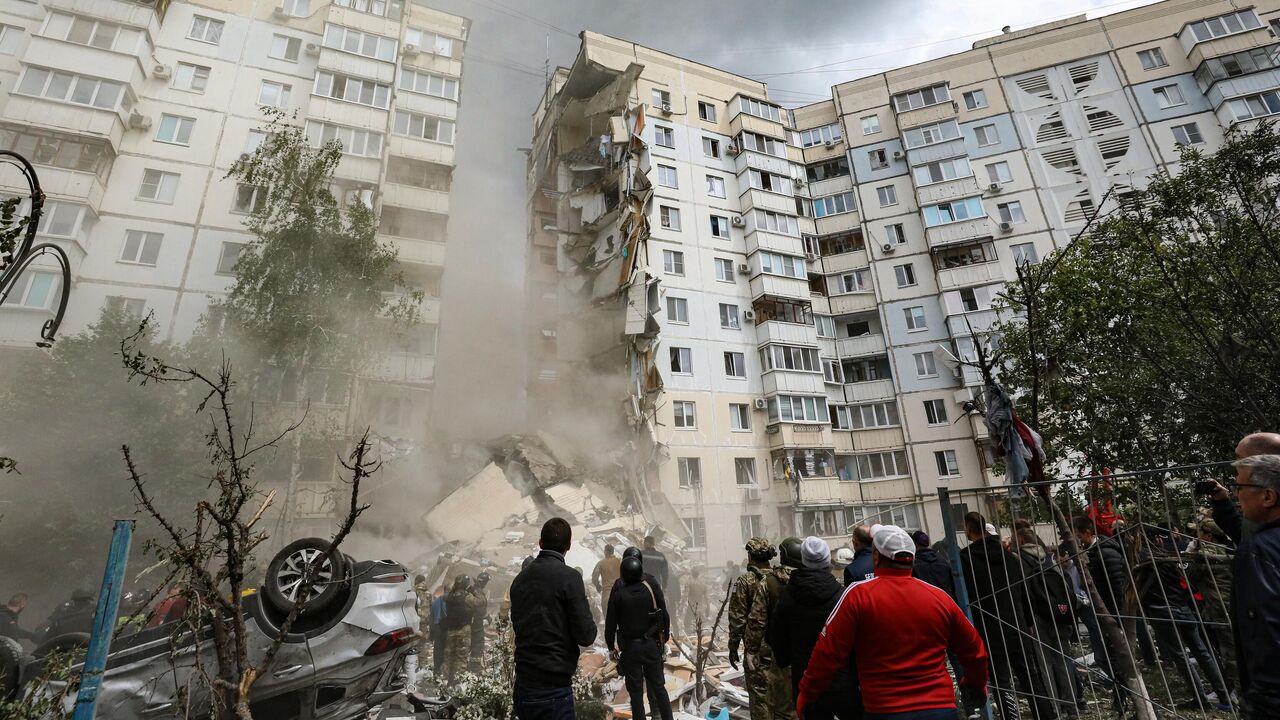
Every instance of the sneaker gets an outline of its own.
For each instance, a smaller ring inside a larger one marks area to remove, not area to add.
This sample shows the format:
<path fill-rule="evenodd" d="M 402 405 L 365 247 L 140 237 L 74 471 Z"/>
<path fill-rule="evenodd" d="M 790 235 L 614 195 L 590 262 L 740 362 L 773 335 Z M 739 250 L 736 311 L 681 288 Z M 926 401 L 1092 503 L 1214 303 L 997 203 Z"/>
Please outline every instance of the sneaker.
<path fill-rule="evenodd" d="M 1216 705 L 1220 704 L 1219 695 L 1214 691 L 1209 691 L 1204 697 L 1206 704 Z"/>

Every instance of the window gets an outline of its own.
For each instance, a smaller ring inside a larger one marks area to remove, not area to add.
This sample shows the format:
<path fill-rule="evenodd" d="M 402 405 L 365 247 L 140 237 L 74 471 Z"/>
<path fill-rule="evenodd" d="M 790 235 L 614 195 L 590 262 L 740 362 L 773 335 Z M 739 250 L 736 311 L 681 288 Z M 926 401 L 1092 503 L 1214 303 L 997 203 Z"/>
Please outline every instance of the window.
<path fill-rule="evenodd" d="M 938 375 L 936 367 L 935 356 L 930 352 L 913 354 L 917 377 L 924 378 L 936 377 Z"/>
<path fill-rule="evenodd" d="M 673 128 L 656 125 L 654 127 L 654 139 L 655 145 L 662 147 L 671 148 L 675 148 L 674 133 Z"/>
<path fill-rule="evenodd" d="M 925 225 L 929 227 L 955 222 L 982 217 L 986 215 L 980 199 L 975 197 L 950 202 L 934 206 L 928 206 L 924 208 Z"/>
<path fill-rule="evenodd" d="M 669 91 L 658 89 L 652 89 L 652 104 L 655 109 L 669 109 L 671 106 L 671 96 Z"/>
<path fill-rule="evenodd" d="M 234 274 L 234 269 L 245 246 L 243 243 L 223 242 L 221 248 L 217 268 L 215 272 L 219 275 L 230 275 Z"/>
<path fill-rule="evenodd" d="M 133 99 L 129 91 L 120 83 L 28 66 L 16 90 L 21 94 L 42 97 L 52 100 L 95 107 L 100 109 L 115 110 L 122 107 L 126 110 L 132 109 Z"/>
<path fill-rule="evenodd" d="M 944 425 L 948 422 L 948 418 L 945 401 L 938 399 L 924 401 L 924 407 L 927 423 L 930 425 Z"/>
<path fill-rule="evenodd" d="M 693 488 L 701 486 L 700 458 L 680 457 L 677 460 L 677 464 L 679 476 L 679 484 L 681 488 Z"/>
<path fill-rule="evenodd" d="M 719 303 L 719 309 L 720 323 L 722 328 L 729 329 L 740 329 L 739 310 L 738 305 Z"/>
<path fill-rule="evenodd" d="M 1202 144 L 1204 141 L 1197 124 L 1193 122 L 1181 125 L 1173 126 L 1172 131 L 1175 143 L 1179 145 L 1195 145 Z"/>
<path fill-rule="evenodd" d="M 265 206 L 267 194 L 264 188 L 255 185 L 239 184 L 237 190 L 232 212 L 242 214 L 247 214 L 262 210 Z"/>
<path fill-rule="evenodd" d="M 754 486 L 757 484 L 756 475 L 756 463 L 755 458 L 740 458 L 734 458 L 736 483 L 740 486 Z"/>
<path fill-rule="evenodd" d="M 0 54 L 12 55 L 16 53 L 18 45 L 23 34 L 22 29 L 14 26 L 6 25 L 0 25 Z"/>
<path fill-rule="evenodd" d="M 686 298 L 674 297 L 669 296 L 666 298 L 667 304 L 667 311 L 668 321 L 672 323 L 684 324 L 688 324 L 688 302 Z"/>
<path fill-rule="evenodd" d="M 975 127 L 975 134 L 978 146 L 983 147 L 993 145 L 999 143 L 999 135 L 996 127 L 993 123 Z"/>
<path fill-rule="evenodd" d="M 196 14 L 192 19 L 192 24 L 187 37 L 196 41 L 214 44 L 218 44 L 222 35 L 225 22 Z"/>
<path fill-rule="evenodd" d="M 37 232 L 42 235 L 62 237 L 73 237 L 80 231 L 85 214 L 85 206 L 61 201 L 54 201 L 46 200 L 41 218 L 37 226 Z"/>
<path fill-rule="evenodd" d="M 838 123 L 833 123 L 828 125 L 808 130 L 801 131 L 799 134 L 801 146 L 805 148 L 841 141 L 842 137 L 840 127 Z"/>
<path fill-rule="evenodd" d="M 155 140 L 161 142 L 182 145 L 189 145 L 191 133 L 195 124 L 195 119 L 166 114 L 162 114 Z"/>
<path fill-rule="evenodd" d="M 946 84 L 942 83 L 932 86 L 893 96 L 895 108 L 899 113 L 930 106 L 950 100 L 949 90 Z"/>
<path fill-rule="evenodd" d="M 939 475 L 943 477 L 955 477 L 960 475 L 960 471 L 958 461 L 955 450 L 934 451 L 935 461 Z"/>
<path fill-rule="evenodd" d="M 1168 64 L 1160 47 L 1143 50 L 1138 51 L 1137 55 L 1144 71 L 1148 71 L 1167 66 Z"/>
<path fill-rule="evenodd" d="M 454 39 L 446 36 L 411 27 L 406 30 L 404 42 L 417 48 L 444 57 L 452 58 L 454 54 Z"/>
<path fill-rule="evenodd" d="M 823 338 L 835 338 L 835 330 L 834 319 L 830 316 L 821 315 L 815 316 L 817 333 L 818 337 Z"/>
<path fill-rule="evenodd" d="M 690 401 L 673 401 L 674 421 L 674 427 L 689 429 L 696 428 L 696 406 L 694 402 Z"/>
<path fill-rule="evenodd" d="M 891 379 L 891 373 L 886 356 L 864 360 L 857 360 L 847 359 L 843 361 L 843 373 L 846 384 L 851 384 Z"/>
<path fill-rule="evenodd" d="M 741 135 L 742 149 L 759 152 L 778 157 L 786 158 L 786 145 L 783 141 L 756 133 L 744 131 Z"/>
<path fill-rule="evenodd" d="M 704 121 L 713 123 L 717 121 L 717 116 L 716 107 L 712 104 L 707 102 L 699 101 L 698 104 L 698 108 L 699 118 Z"/>
<path fill-rule="evenodd" d="M 866 429 L 896 426 L 900 424 L 896 402 L 882 402 L 862 405 L 848 406 L 850 429 Z"/>
<path fill-rule="evenodd" d="M 725 372 L 727 377 L 738 378 L 746 378 L 745 359 L 745 355 L 741 352 L 724 352 L 724 356 Z"/>
<path fill-rule="evenodd" d="M 1273 44 L 1204 60 L 1196 70 L 1194 75 L 1202 90 L 1207 92 L 1209 87 L 1219 80 L 1280 67 L 1280 45 Z M 1273 20 L 1271 24 L 1273 34 L 1280 38 L 1280 22 Z"/>
<path fill-rule="evenodd" d="M 807 279 L 808 275 L 804 259 L 798 256 L 784 255 L 777 253 L 762 251 L 759 255 L 761 262 L 762 272 L 769 274 L 778 275 L 800 279 Z"/>
<path fill-rule="evenodd" d="M 963 93 L 963 99 L 967 110 L 974 110 L 988 107 L 987 99 L 985 95 L 985 91 L 981 89 L 970 91 Z"/>
<path fill-rule="evenodd" d="M 407 69 L 402 69 L 397 87 L 402 90 L 433 96 L 456 101 L 458 97 L 458 83 L 456 79 L 426 72 Z"/>
<path fill-rule="evenodd" d="M 799 236 L 798 221 L 796 217 L 763 210 L 756 210 L 754 215 L 756 228 L 760 230 L 766 230 L 794 236 Z M 852 193 L 848 193 L 849 198 L 852 202 Z"/>
<path fill-rule="evenodd" d="M 175 200 L 180 174 L 147 169 L 144 173 L 141 185 L 138 194 L 139 199 L 171 204 Z"/>
<path fill-rule="evenodd" d="M 317 95 L 385 109 L 391 104 L 391 86 L 376 82 L 323 71 L 317 73 L 313 92 Z M 264 94 L 268 83 L 264 80 L 262 84 Z"/>
<path fill-rule="evenodd" d="M 991 183 L 1003 184 L 1012 182 L 1011 171 L 1008 162 L 1003 161 L 985 165 L 988 177 Z"/>
<path fill-rule="evenodd" d="M 765 535 L 762 515 L 744 515 L 740 517 L 740 525 L 742 542 L 746 544 L 751 538 Z"/>
<path fill-rule="evenodd" d="M 928 330 L 926 315 L 922 306 L 913 306 L 904 308 L 904 314 L 907 328 L 909 332 Z"/>
<path fill-rule="evenodd" d="M 393 129 L 396 134 L 452 145 L 454 140 L 454 122 L 442 118 L 397 110 L 395 114 Z"/>
<path fill-rule="evenodd" d="M 325 47 L 384 61 L 393 62 L 396 58 L 397 41 L 380 35 L 364 32 L 338 25 L 326 23 L 322 42 Z"/>
<path fill-rule="evenodd" d="M 1153 92 L 1161 108 L 1168 108 L 1185 104 L 1185 101 L 1179 88 L 1176 84 L 1172 84 L 1154 88 Z"/>
<path fill-rule="evenodd" d="M 898 265 L 894 267 L 895 277 L 899 288 L 909 287 L 917 284 L 912 263 L 906 264 Z"/>
<path fill-rule="evenodd" d="M 310 12 L 310 4 L 311 0 L 283 0 L 281 7 L 283 8 L 285 14 L 292 17 L 306 17 Z"/>
<path fill-rule="evenodd" d="M 706 175 L 706 191 L 709 196 L 713 197 L 722 198 L 726 198 L 726 191 L 724 179 L 720 177 L 711 175 Z"/>
<path fill-rule="evenodd" d="M 964 157 L 959 157 L 932 162 L 916 167 L 913 172 L 917 185 L 925 185 L 952 180 L 964 177 L 970 177 L 972 173 L 968 159 Z"/>
<path fill-rule="evenodd" d="M 105 177 L 112 164 L 113 154 L 107 144 L 82 136 L 65 136 L 50 132 L 42 128 L 21 129 L 16 126 L 0 130 L 0 148 L 17 152 L 36 164 L 57 167 L 78 172 L 86 172 Z"/>
<path fill-rule="evenodd" d="M 669 347 L 671 373 L 691 375 L 693 373 L 692 356 L 692 352 L 690 348 L 678 347 Z"/>
<path fill-rule="evenodd" d="M 1237 121 L 1241 121 L 1273 114 L 1280 113 L 1280 93 L 1271 91 L 1227 101 Z"/>
<path fill-rule="evenodd" d="M 679 251 L 663 250 L 663 258 L 664 272 L 667 274 L 684 276 L 684 253 Z"/>
<path fill-rule="evenodd" d="M 1014 259 L 1016 265 L 1033 265 L 1038 263 L 1038 255 L 1034 243 L 1031 242 L 1012 245 L 1011 249 Z"/>
<path fill-rule="evenodd" d="M 1002 203 L 997 205 L 998 216 L 1001 222 L 1017 224 L 1026 222 L 1025 216 L 1019 200 L 1010 202 Z"/>
<path fill-rule="evenodd" d="M 781 109 L 777 106 L 751 98 L 743 96 L 739 96 L 739 106 L 742 111 L 758 117 L 776 122 L 782 122 L 781 115 Z"/>
<path fill-rule="evenodd" d="M 783 345 L 768 345 L 760 350 L 762 365 L 765 371 L 776 370 L 790 370 L 817 373 L 821 371 L 817 349 Z"/>
<path fill-rule="evenodd" d="M 760 323 L 774 321 L 785 323 L 814 325 L 811 303 L 777 297 L 770 297 L 766 296 L 754 301 L 753 308 Z"/>
<path fill-rule="evenodd" d="M 1196 41 L 1201 42 L 1222 36 L 1259 28 L 1261 24 L 1254 10 L 1248 9 L 1191 23 L 1189 27 Z"/>
<path fill-rule="evenodd" d="M 887 185 L 876 188 L 876 190 L 880 206 L 885 207 L 892 206 L 897 204 L 896 188 L 892 185 Z"/>
<path fill-rule="evenodd" d="M 730 416 L 730 422 L 731 430 L 736 431 L 749 431 L 751 428 L 751 409 L 749 405 L 745 404 L 729 404 Z"/>
<path fill-rule="evenodd" d="M 145 299 L 139 298 L 132 298 L 120 296 L 108 296 L 106 299 L 106 307 L 110 311 L 136 317 L 142 317 L 146 312 L 146 303 Z"/>
<path fill-rule="evenodd" d="M 863 116 L 860 121 L 863 135 L 869 135 L 878 133 L 882 130 L 879 122 L 878 115 Z"/>
<path fill-rule="evenodd" d="M 661 227 L 667 229 L 679 231 L 681 228 L 680 215 L 680 211 L 676 208 L 668 206 L 660 206 L 660 219 Z"/>
<path fill-rule="evenodd" d="M 19 276 L 11 292 L 10 299 L 16 301 L 17 305 L 21 307 L 36 309 L 50 309 L 52 302 L 60 289 L 61 275 L 53 273 L 32 270 L 28 270 Z"/>
<path fill-rule="evenodd" d="M 935 266 L 938 270 L 950 269 L 989 262 L 996 259 L 994 243 L 987 241 L 944 247 L 934 252 Z"/>
<path fill-rule="evenodd" d="M 830 423 L 829 410 L 825 397 L 794 396 L 780 395 L 768 399 L 770 422 L 803 422 Z"/>
<path fill-rule="evenodd" d="M 856 211 L 857 207 L 854 192 L 847 192 L 836 195 L 813 199 L 814 217 L 822 217 Z"/>
<path fill-rule="evenodd" d="M 688 524 L 690 532 L 688 546 L 690 548 L 705 548 L 707 543 L 706 522 L 705 517 L 689 517 L 682 520 Z"/>
<path fill-rule="evenodd" d="M 713 158 L 721 158 L 721 149 L 720 142 L 718 139 L 703 137 L 702 142 L 703 151 L 705 156 Z"/>
<path fill-rule="evenodd" d="M 885 225 L 886 242 L 893 245 L 902 245 L 907 242 L 903 224 L 899 223 Z"/>
<path fill-rule="evenodd" d="M 867 271 L 863 270 L 859 270 L 839 275 L 837 282 L 838 292 L 843 293 L 863 292 L 869 290 L 867 283 Z"/>
<path fill-rule="evenodd" d="M 176 66 L 173 83 L 175 89 L 201 93 L 205 91 L 211 71 L 209 67 L 196 65 L 179 61 Z"/>
<path fill-rule="evenodd" d="M 727 282 L 735 282 L 733 274 L 734 270 L 734 265 L 732 259 L 720 258 L 714 258 L 716 281 Z"/>
<path fill-rule="evenodd" d="M 905 476 L 909 473 L 905 451 L 891 451 L 857 455 L 858 480 L 867 481 Z"/>
<path fill-rule="evenodd" d="M 309 146 L 318 148 L 331 141 L 337 141 L 341 146 L 343 153 L 366 157 L 381 157 L 383 138 L 381 133 L 335 125 L 316 121 L 307 121 L 306 134 Z"/>
<path fill-rule="evenodd" d="M 748 173 L 748 181 L 751 187 L 765 191 L 789 195 L 793 193 L 793 183 L 790 178 L 774 173 L 752 169 Z"/>
<path fill-rule="evenodd" d="M 1001 286 L 996 284 L 987 286 L 971 287 L 943 293 L 943 301 L 948 314 L 953 315 L 992 309 L 994 301 L 998 298 Z"/>
<path fill-rule="evenodd" d="M 950 140 L 957 140 L 960 136 L 960 127 L 955 120 L 947 120 L 931 125 L 925 125 L 902 132 L 902 139 L 908 150 L 926 145 L 933 145 Z"/>
<path fill-rule="evenodd" d="M 806 179 L 811 183 L 838 177 L 847 177 L 851 174 L 847 158 L 843 155 L 820 163 L 806 166 Z"/>
<path fill-rule="evenodd" d="M 730 222 L 728 217 L 712 215 L 710 217 L 710 226 L 712 236 L 719 238 L 730 238 Z"/>
<path fill-rule="evenodd" d="M 657 167 L 658 173 L 658 184 L 665 187 L 678 188 L 678 178 L 676 168 L 673 166 L 662 165 L 660 163 Z"/>
<path fill-rule="evenodd" d="M 872 334 L 870 322 L 863 319 L 863 321 L 853 321 L 845 324 L 846 330 L 847 337 L 860 337 Z"/>
<path fill-rule="evenodd" d="M 159 233 L 128 230 L 126 234 L 125 241 L 119 261 L 123 263 L 155 266 L 157 261 L 163 239 L 163 235 Z"/>
<path fill-rule="evenodd" d="M 270 58 L 292 62 L 297 62 L 301 46 L 301 40 L 300 38 L 277 34 L 273 34 L 272 41 L 268 54 Z"/>
<path fill-rule="evenodd" d="M 872 170 L 883 169 L 889 167 L 888 155 L 886 149 L 876 149 L 868 152 L 868 157 Z"/>
<path fill-rule="evenodd" d="M 263 80 L 260 87 L 258 102 L 261 105 L 271 107 L 286 107 L 289 103 L 291 91 L 291 85 L 265 80 Z"/>

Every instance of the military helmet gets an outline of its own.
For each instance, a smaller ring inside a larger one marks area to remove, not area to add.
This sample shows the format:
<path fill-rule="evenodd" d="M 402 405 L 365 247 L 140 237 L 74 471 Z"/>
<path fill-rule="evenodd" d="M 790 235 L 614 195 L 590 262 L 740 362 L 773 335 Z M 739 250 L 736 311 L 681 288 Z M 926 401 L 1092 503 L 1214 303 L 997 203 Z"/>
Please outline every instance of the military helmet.
<path fill-rule="evenodd" d="M 629 557 L 622 560 L 620 566 L 620 576 L 625 584 L 634 584 L 640 582 L 643 577 L 643 565 L 640 559 L 636 557 Z"/>
<path fill-rule="evenodd" d="M 463 574 L 455 577 L 452 588 L 452 591 L 457 592 L 469 590 L 472 584 L 471 579 L 468 575 Z"/>
<path fill-rule="evenodd" d="M 802 540 L 796 537 L 788 537 L 781 541 L 778 546 L 782 564 L 794 568 L 798 568 L 803 567 L 802 554 Z"/>
<path fill-rule="evenodd" d="M 640 548 L 633 546 L 629 546 L 623 553 L 623 559 L 635 557 L 634 558 L 642 559 L 643 555 L 642 551 Z"/>
<path fill-rule="evenodd" d="M 489 581 L 493 579 L 493 576 L 489 574 L 489 570 L 481 570 L 479 575 L 476 576 L 476 587 L 483 587 L 489 584 Z"/>
<path fill-rule="evenodd" d="M 750 559 L 759 562 L 767 562 L 773 558 L 776 554 L 776 550 L 767 538 L 757 536 L 750 539 L 745 545 L 745 549 Z"/>

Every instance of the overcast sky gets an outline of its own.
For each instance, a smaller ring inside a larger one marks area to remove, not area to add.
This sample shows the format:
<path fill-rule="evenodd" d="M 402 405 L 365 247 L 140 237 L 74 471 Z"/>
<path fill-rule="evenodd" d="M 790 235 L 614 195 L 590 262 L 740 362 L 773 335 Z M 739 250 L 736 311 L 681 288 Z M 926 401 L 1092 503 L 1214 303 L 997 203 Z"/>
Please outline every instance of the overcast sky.
<path fill-rule="evenodd" d="M 579 46 L 578 32 L 589 29 L 767 82 L 771 98 L 789 107 L 829 98 L 832 84 L 968 49 L 975 39 L 997 35 L 1006 24 L 1016 30 L 1081 13 L 1094 17 L 1148 4 L 1153 0 L 908 0 L 896 2 L 808 2 L 777 0 L 658 0 L 628 3 L 592 0 L 412 0 L 472 19 L 470 40 L 466 46 L 458 133 L 457 170 L 454 177 L 435 414 L 444 426 L 480 439 L 517 429 L 523 378 L 522 278 L 525 242 L 525 159 L 517 148 L 529 146 L 532 133 L 531 115 L 542 92 L 545 66 L 571 65 Z"/>

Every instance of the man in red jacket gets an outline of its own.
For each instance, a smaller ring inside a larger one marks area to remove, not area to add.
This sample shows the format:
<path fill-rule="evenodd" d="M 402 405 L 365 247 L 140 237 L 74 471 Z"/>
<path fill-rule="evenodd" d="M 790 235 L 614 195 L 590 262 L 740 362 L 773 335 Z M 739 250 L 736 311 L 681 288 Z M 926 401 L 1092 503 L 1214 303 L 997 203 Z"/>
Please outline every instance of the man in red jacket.
<path fill-rule="evenodd" d="M 849 586 L 827 621 L 800 684 L 797 711 L 802 717 L 807 701 L 820 696 L 853 652 L 867 720 L 953 720 L 957 717 L 954 690 L 945 667 L 946 650 L 952 650 L 964 671 L 960 686 L 969 706 L 979 706 L 984 702 L 988 670 L 987 656 L 980 637 L 953 600 L 943 591 L 911 576 L 915 545 L 910 536 L 898 526 L 875 525 L 871 530 L 874 553 L 875 577 Z"/>

